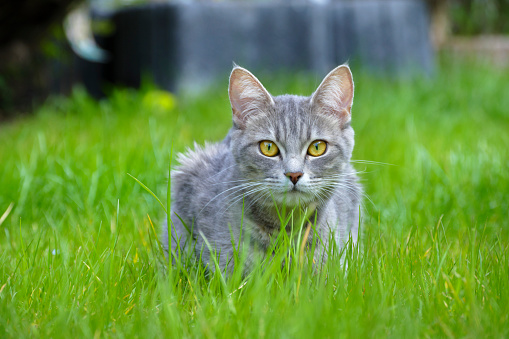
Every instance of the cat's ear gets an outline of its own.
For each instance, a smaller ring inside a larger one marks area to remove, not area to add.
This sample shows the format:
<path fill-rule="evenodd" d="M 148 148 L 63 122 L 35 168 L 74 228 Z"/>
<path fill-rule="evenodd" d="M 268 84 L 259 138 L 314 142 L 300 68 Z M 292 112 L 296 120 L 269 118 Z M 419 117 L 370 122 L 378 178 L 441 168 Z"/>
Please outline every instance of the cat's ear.
<path fill-rule="evenodd" d="M 351 108 L 353 103 L 354 87 L 353 78 L 349 67 L 345 65 L 341 65 L 334 69 L 325 77 L 320 85 L 311 98 L 311 104 L 313 111 L 325 114 L 332 114 L 340 119 L 341 126 L 346 126 L 351 119 Z"/>
<path fill-rule="evenodd" d="M 230 76 L 229 87 L 229 97 L 232 109 L 234 123 L 243 128 L 249 116 L 257 115 L 267 110 L 269 107 L 275 105 L 272 97 L 255 76 L 247 70 L 238 66 L 235 66 Z"/>

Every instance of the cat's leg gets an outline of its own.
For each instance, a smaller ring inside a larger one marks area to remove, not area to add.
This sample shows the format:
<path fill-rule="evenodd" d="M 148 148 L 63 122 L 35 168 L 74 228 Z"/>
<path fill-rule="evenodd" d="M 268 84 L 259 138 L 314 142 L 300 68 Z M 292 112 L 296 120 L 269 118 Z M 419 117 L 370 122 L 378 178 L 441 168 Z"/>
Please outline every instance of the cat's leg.
<path fill-rule="evenodd" d="M 186 229 L 190 226 L 183 224 L 181 220 L 176 215 L 172 210 L 170 215 L 174 215 L 173 216 L 170 221 L 170 224 L 165 220 L 162 227 L 162 232 L 161 239 L 162 245 L 166 255 L 172 257 L 172 263 L 175 264 L 175 261 L 178 257 L 179 259 L 190 250 L 189 248 L 193 239 L 193 237 L 188 233 L 190 232 Z"/>
<path fill-rule="evenodd" d="M 354 246 L 357 242 L 358 224 L 358 214 L 353 213 L 349 214 L 333 209 L 328 209 L 326 213 L 322 213 L 322 217 L 315 227 L 317 232 L 314 238 L 315 244 L 314 262 L 318 269 L 324 265 L 330 256 L 341 256 L 340 262 L 344 265 L 346 255 L 347 246 L 350 240 Z"/>

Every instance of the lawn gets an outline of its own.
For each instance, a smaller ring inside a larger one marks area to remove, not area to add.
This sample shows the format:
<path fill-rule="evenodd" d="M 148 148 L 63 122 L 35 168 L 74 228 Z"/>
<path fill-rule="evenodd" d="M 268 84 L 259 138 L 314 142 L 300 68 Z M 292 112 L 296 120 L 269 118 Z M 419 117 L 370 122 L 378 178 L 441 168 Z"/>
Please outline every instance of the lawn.
<path fill-rule="evenodd" d="M 418 79 L 390 79 L 354 71 L 356 90 L 352 118 L 356 133 L 355 166 L 361 172 L 366 193 L 362 245 L 332 257 L 318 274 L 294 245 L 282 246 L 281 255 L 296 258 L 284 266 L 270 261 L 244 278 L 239 269 L 227 278 L 218 272 L 208 276 L 200 265 L 176 266 L 168 269 L 156 238 L 165 215 L 163 207 L 127 172 L 148 186 L 165 204 L 170 156 L 197 142 L 221 140 L 231 124 L 226 78 L 214 88 L 199 94 L 172 97 L 147 85 L 142 91 L 116 89 L 106 101 L 96 102 L 77 88 L 69 98 L 52 98 L 32 115 L 0 124 L 0 337 L 42 336 L 47 337 L 250 337 L 283 338 L 336 337 L 340 334 L 352 337 L 509 337 L 509 71 L 472 63 L 444 61 L 433 77 Z M 258 76 L 272 94 L 293 93 L 309 95 L 319 83 L 321 77 L 306 75 L 267 74 Z"/>

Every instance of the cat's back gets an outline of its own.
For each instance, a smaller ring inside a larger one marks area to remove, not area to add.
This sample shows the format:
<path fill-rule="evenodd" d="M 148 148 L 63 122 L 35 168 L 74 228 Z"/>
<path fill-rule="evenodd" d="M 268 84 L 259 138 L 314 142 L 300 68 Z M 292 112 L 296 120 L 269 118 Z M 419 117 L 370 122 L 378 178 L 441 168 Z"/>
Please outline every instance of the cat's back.
<path fill-rule="evenodd" d="M 221 168 L 228 155 L 230 152 L 229 140 L 226 139 L 218 143 L 207 143 L 203 146 L 201 146 L 196 143 L 194 145 L 194 149 L 189 149 L 185 152 L 178 155 L 177 159 L 179 163 L 178 167 L 172 172 L 172 179 L 178 179 L 183 176 L 188 176 L 198 178 L 203 178 Z"/>
<path fill-rule="evenodd" d="M 196 217 L 197 211 L 202 208 L 211 198 L 215 191 L 222 189 L 219 184 L 224 177 L 228 175 L 227 169 L 232 166 L 233 161 L 231 156 L 230 145 L 230 139 L 228 135 L 222 142 L 216 143 L 205 143 L 204 147 L 195 143 L 193 150 L 189 149 L 185 152 L 179 154 L 177 159 L 179 163 L 178 167 L 171 172 L 172 198 L 174 206 L 182 214 L 191 218 Z"/>

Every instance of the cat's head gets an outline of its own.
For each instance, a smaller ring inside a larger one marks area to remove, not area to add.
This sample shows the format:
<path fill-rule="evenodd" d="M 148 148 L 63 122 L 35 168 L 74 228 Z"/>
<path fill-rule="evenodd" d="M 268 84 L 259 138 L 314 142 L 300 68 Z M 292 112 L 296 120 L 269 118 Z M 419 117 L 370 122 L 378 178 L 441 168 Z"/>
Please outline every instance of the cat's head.
<path fill-rule="evenodd" d="M 249 192 L 272 205 L 272 199 L 292 205 L 299 203 L 307 204 L 327 200 L 334 189 L 339 184 L 351 157 L 354 145 L 354 133 L 350 124 L 354 90 L 353 78 L 349 66 L 343 65 L 334 69 L 327 75 L 314 93 L 309 97 L 290 95 L 272 96 L 252 73 L 240 67 L 235 67 L 230 75 L 229 96 L 233 114 L 233 127 L 231 135 L 231 149 L 239 170 L 243 178 L 253 184 Z"/>

